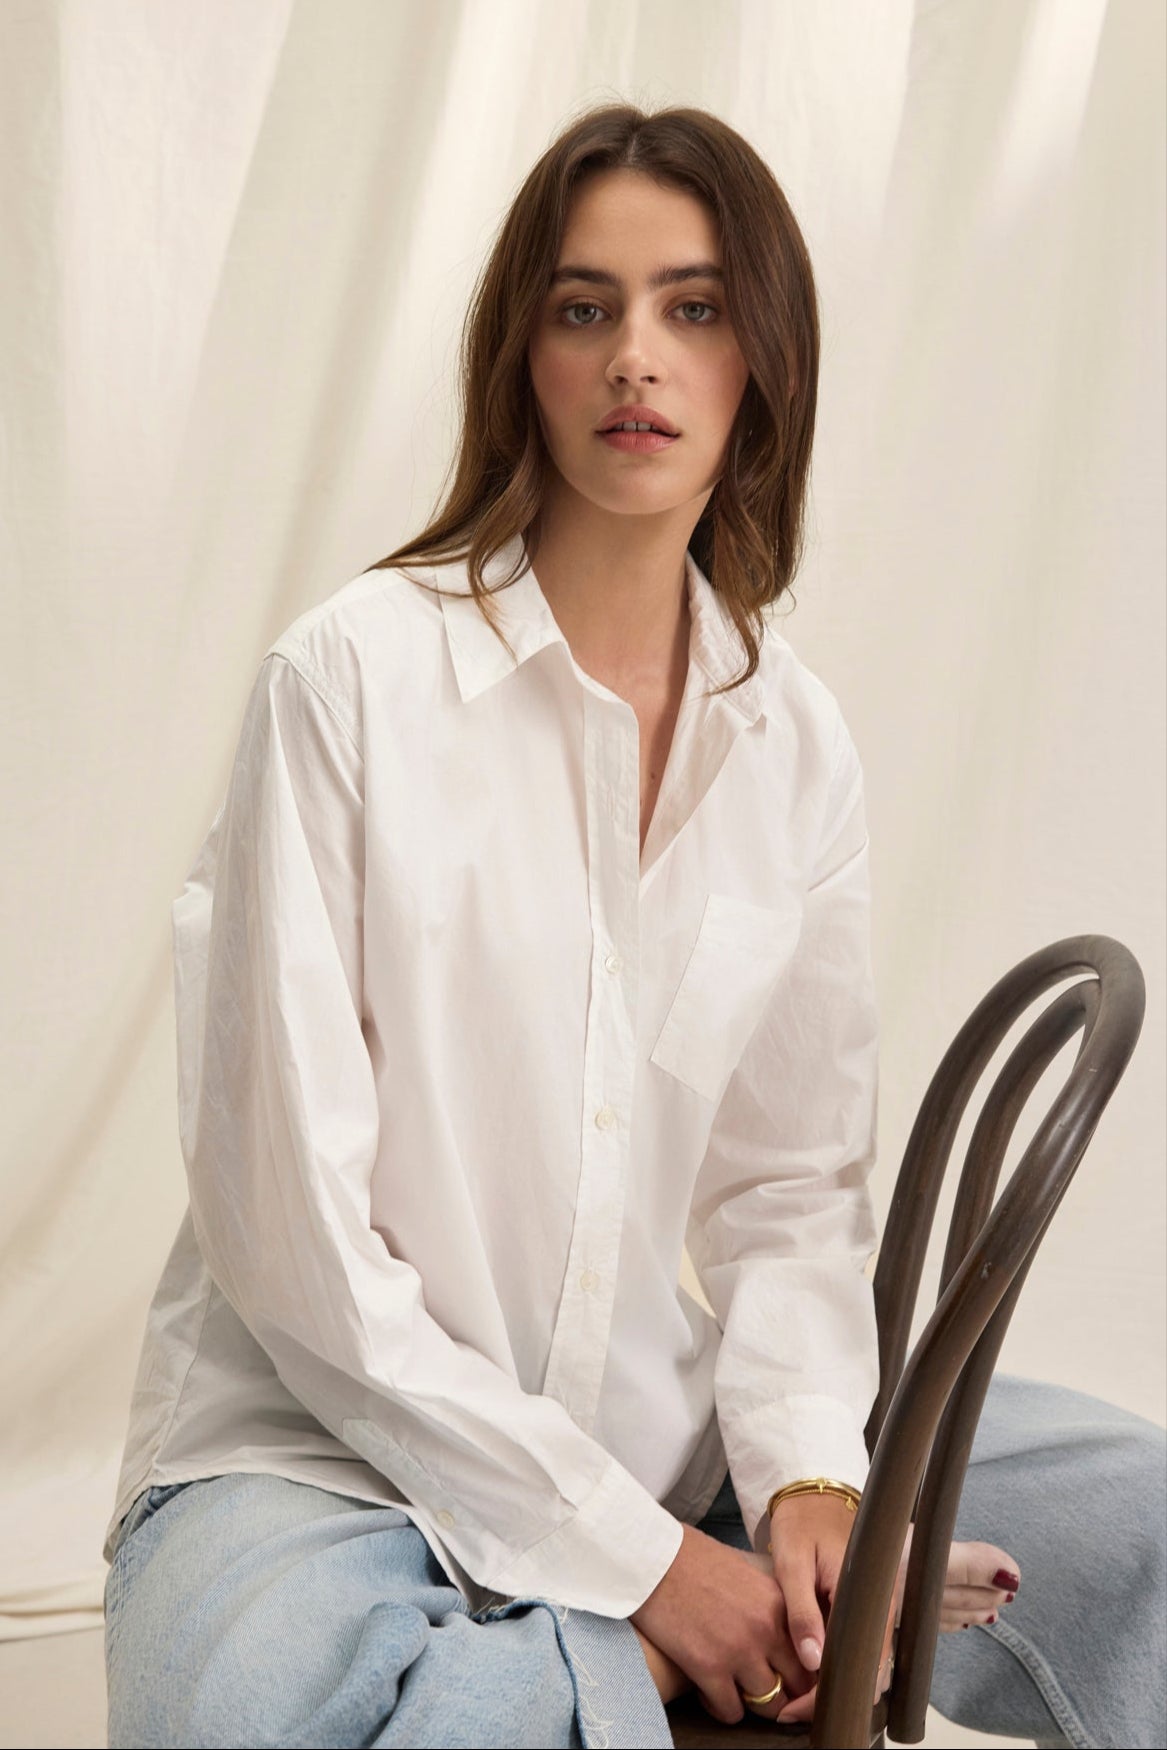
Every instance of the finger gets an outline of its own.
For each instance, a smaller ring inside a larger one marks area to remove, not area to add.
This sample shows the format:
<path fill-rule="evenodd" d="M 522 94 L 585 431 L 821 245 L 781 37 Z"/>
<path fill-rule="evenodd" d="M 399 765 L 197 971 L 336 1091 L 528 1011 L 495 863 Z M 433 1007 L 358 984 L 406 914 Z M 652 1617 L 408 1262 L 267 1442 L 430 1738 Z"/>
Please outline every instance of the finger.
<path fill-rule="evenodd" d="M 747 1710 L 765 1719 L 775 1720 L 782 1708 L 790 1702 L 792 1692 L 785 1676 L 778 1694 L 768 1703 L 753 1703 L 745 1700 L 745 1695 L 763 1695 L 772 1689 L 779 1675 L 778 1668 L 750 1666 L 748 1680 L 739 1674 L 728 1684 L 722 1682 L 707 1689 L 697 1688 L 698 1697 L 707 1710 L 722 1723 L 737 1724 Z"/>
<path fill-rule="evenodd" d="M 877 1704 L 880 1698 L 889 1686 L 891 1679 L 892 1653 L 895 1629 L 896 1604 L 894 1596 L 889 1607 L 881 1648 L 881 1654 L 873 1698 L 873 1705 Z"/>
<path fill-rule="evenodd" d="M 697 1684 L 696 1692 L 701 1703 L 712 1716 L 724 1724 L 736 1724 L 742 1719 L 745 1709 L 740 1693 L 732 1682 L 722 1681 L 705 1688 Z"/>
<path fill-rule="evenodd" d="M 744 1705 L 749 1711 L 762 1718 L 772 1720 L 776 1719 L 781 1709 L 790 1702 L 792 1693 L 784 1677 L 778 1693 L 767 1702 L 751 1702 L 745 1698 L 750 1695 L 765 1695 L 772 1689 L 779 1676 L 777 1668 L 767 1668 L 755 1674 L 755 1667 L 751 1666 L 750 1681 L 738 1678 L 739 1691 Z"/>
<path fill-rule="evenodd" d="M 793 1644 L 790 1633 L 788 1599 L 784 1587 L 777 1583 L 777 1606 L 772 1619 L 773 1637 L 769 1645 L 762 1648 L 762 1653 L 775 1675 L 782 1674 L 787 1700 L 802 1693 L 814 1682 Z M 762 1693 L 772 1685 L 774 1678 L 757 1688 L 743 1681 L 742 1673 L 734 1673 L 740 1685 L 751 1693 Z"/>
<path fill-rule="evenodd" d="M 775 1719 L 782 1707 L 805 1687 L 807 1678 L 785 1638 L 777 1638 L 762 1660 L 754 1659 L 734 1673 L 732 1679 L 722 1679 L 705 1689 L 698 1685 L 698 1694 L 705 1708 L 722 1723 L 737 1724 L 747 1710 L 769 1720 Z M 767 1703 L 752 1703 L 745 1700 L 745 1695 L 764 1695 L 772 1689 L 780 1675 L 782 1679 L 782 1689 Z"/>
<path fill-rule="evenodd" d="M 774 1638 L 763 1654 L 768 1665 L 759 1673 L 752 1664 L 747 1671 L 735 1672 L 735 1678 L 741 1690 L 747 1693 L 762 1694 L 769 1690 L 778 1676 L 782 1677 L 784 1689 L 771 1706 L 757 1710 L 775 1716 L 778 1708 L 807 1689 L 815 1681 L 804 1668 L 792 1646 L 784 1625 L 776 1622 Z M 747 1681 L 747 1675 L 752 1678 L 757 1675 L 758 1681 Z"/>
<path fill-rule="evenodd" d="M 817 1672 L 820 1667 L 825 1636 L 825 1627 L 816 1592 L 817 1568 L 817 1552 L 813 1544 L 801 1544 L 775 1558 L 775 1574 L 784 1595 L 786 1606 L 786 1633 L 801 1664 L 808 1672 Z"/>
<path fill-rule="evenodd" d="M 834 1602 L 842 1564 L 841 1552 L 832 1552 L 819 1546 L 818 1559 L 817 1594 L 826 1602 L 827 1614 Z"/>
<path fill-rule="evenodd" d="M 805 1693 L 786 1705 L 776 1716 L 778 1723 L 793 1723 L 808 1722 L 812 1719 L 817 1695 L 817 1684 Z"/>

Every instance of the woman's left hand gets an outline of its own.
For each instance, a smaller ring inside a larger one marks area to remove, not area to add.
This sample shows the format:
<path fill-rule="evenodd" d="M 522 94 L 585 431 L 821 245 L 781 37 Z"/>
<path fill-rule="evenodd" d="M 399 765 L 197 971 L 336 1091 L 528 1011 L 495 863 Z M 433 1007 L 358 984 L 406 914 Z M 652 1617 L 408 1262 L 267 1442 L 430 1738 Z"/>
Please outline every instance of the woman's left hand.
<path fill-rule="evenodd" d="M 821 1664 L 825 1633 L 825 1615 L 833 1603 L 843 1558 L 855 1515 L 838 1495 L 796 1495 L 778 1503 L 771 1520 L 773 1572 L 785 1599 L 789 1638 L 812 1682 Z M 808 1721 L 812 1717 L 818 1684 L 789 1704 L 777 1717 L 780 1722 Z M 888 1686 L 895 1611 L 893 1598 L 885 1631 L 877 1689 L 872 1704 Z"/>

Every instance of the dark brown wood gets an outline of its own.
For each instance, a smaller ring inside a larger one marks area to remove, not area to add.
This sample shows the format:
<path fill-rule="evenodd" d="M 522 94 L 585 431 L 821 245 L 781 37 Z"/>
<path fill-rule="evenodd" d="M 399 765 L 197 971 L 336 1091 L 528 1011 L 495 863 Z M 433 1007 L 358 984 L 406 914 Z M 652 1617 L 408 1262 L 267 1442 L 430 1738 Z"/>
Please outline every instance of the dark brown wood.
<path fill-rule="evenodd" d="M 691 1696 L 669 1706 L 670 1724 L 676 1745 L 801 1744 L 847 1750 L 881 1742 L 884 1723 L 896 1742 L 917 1743 L 923 1736 L 948 1550 L 975 1430 L 996 1359 L 1029 1266 L 1138 1039 L 1145 1001 L 1142 973 L 1124 945 L 1100 935 L 1062 940 L 1026 958 L 995 984 L 955 1036 L 925 1094 L 901 1164 L 873 1282 L 880 1342 L 880 1389 L 866 1429 L 872 1464 L 856 1517 L 827 1630 L 815 1717 L 809 1733 L 779 1727 L 747 1711 L 741 1725 L 721 1726 Z M 985 1098 L 968 1147 L 949 1232 L 937 1307 L 905 1365 L 910 1328 L 940 1190 L 961 1119 L 993 1056 L 1026 1010 L 1051 987 L 1083 973 L 1088 977 L 1057 996 L 1014 1048 Z M 1079 1029 L 1083 1034 L 1073 1066 L 1002 1193 L 993 1199 L 1017 1119 L 1045 1070 Z M 891 1691 L 873 1715 L 871 1707 L 886 1620 L 905 1535 L 916 1519 Z"/>
<path fill-rule="evenodd" d="M 759 1716 L 747 1708 L 739 1722 L 728 1726 L 714 1718 L 693 1694 L 689 1694 L 670 1704 L 666 1710 L 674 1745 L 683 1750 L 751 1750 L 806 1750 L 812 1742 L 808 1725 L 782 1725 Z M 885 1696 L 872 1714 L 872 1736 L 867 1742 L 873 1750 L 881 1750 L 885 1742 L 883 1730 L 887 1714 L 887 1700 Z"/>
<path fill-rule="evenodd" d="M 897 1655 L 896 1723 L 909 1743 L 923 1734 L 938 1634 L 938 1621 L 945 1580 L 947 1551 L 954 1531 L 962 1487 L 980 1414 L 1003 1339 L 1037 1246 L 1053 1213 L 1052 1206 L 1039 1234 L 963 1368 L 944 1411 L 929 1456 L 915 1516 L 916 1530 L 905 1590 Z M 1099 988 L 1093 980 L 1064 990 L 1029 1029 L 990 1089 L 972 1135 L 952 1216 L 939 1286 L 942 1297 L 989 1215 L 1008 1144 L 1028 1098 L 1062 1046 L 1094 1016 Z"/>

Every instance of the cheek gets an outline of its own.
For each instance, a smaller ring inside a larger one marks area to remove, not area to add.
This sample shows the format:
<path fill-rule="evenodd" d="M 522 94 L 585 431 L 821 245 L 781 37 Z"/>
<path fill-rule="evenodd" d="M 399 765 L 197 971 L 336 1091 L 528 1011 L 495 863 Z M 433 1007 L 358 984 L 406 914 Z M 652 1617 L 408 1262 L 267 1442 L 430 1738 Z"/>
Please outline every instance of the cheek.
<path fill-rule="evenodd" d="M 727 432 L 732 425 L 746 388 L 749 377 L 748 368 L 735 346 L 730 355 L 715 361 L 709 384 L 710 403 L 718 408 L 721 422 Z"/>
<path fill-rule="evenodd" d="M 535 342 L 529 350 L 529 366 L 534 390 L 547 430 L 551 433 L 571 423 L 568 417 L 581 396 L 583 375 L 579 362 L 565 350 L 547 342 Z"/>

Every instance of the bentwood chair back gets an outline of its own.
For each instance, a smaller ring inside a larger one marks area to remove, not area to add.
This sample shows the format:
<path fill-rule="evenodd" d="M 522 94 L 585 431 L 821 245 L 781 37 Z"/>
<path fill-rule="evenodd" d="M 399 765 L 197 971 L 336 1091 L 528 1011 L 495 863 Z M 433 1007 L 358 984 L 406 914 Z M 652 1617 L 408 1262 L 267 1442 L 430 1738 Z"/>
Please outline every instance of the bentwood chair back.
<path fill-rule="evenodd" d="M 736 1726 L 716 1722 L 691 1694 L 667 1709 L 676 1746 L 830 1746 L 837 1750 L 865 1750 L 882 1743 L 885 1726 L 898 1743 L 918 1743 L 924 1733 L 949 1548 L 973 1439 L 995 1362 L 1032 1259 L 1135 1047 L 1144 1013 L 1144 982 L 1137 961 L 1119 941 L 1094 935 L 1064 939 L 1027 957 L 994 985 L 955 1036 L 923 1098 L 899 1173 L 873 1280 L 880 1346 L 880 1389 L 865 1432 L 872 1465 L 855 1518 L 827 1631 L 812 1727 L 781 1727 L 748 1711 Z M 1012 1049 L 983 1100 L 968 1146 L 951 1219 L 936 1309 L 905 1364 L 908 1340 L 937 1203 L 958 1128 L 983 1073 L 1015 1023 L 1052 987 L 1080 974 L 1088 975 L 1055 995 Z M 996 1202 L 997 1185 L 1014 1127 L 1035 1086 L 1060 1050 L 1079 1030 L 1083 1034 L 1073 1066 Z M 907 1528 L 916 1521 L 890 1691 L 872 1710 L 883 1632 Z"/>

